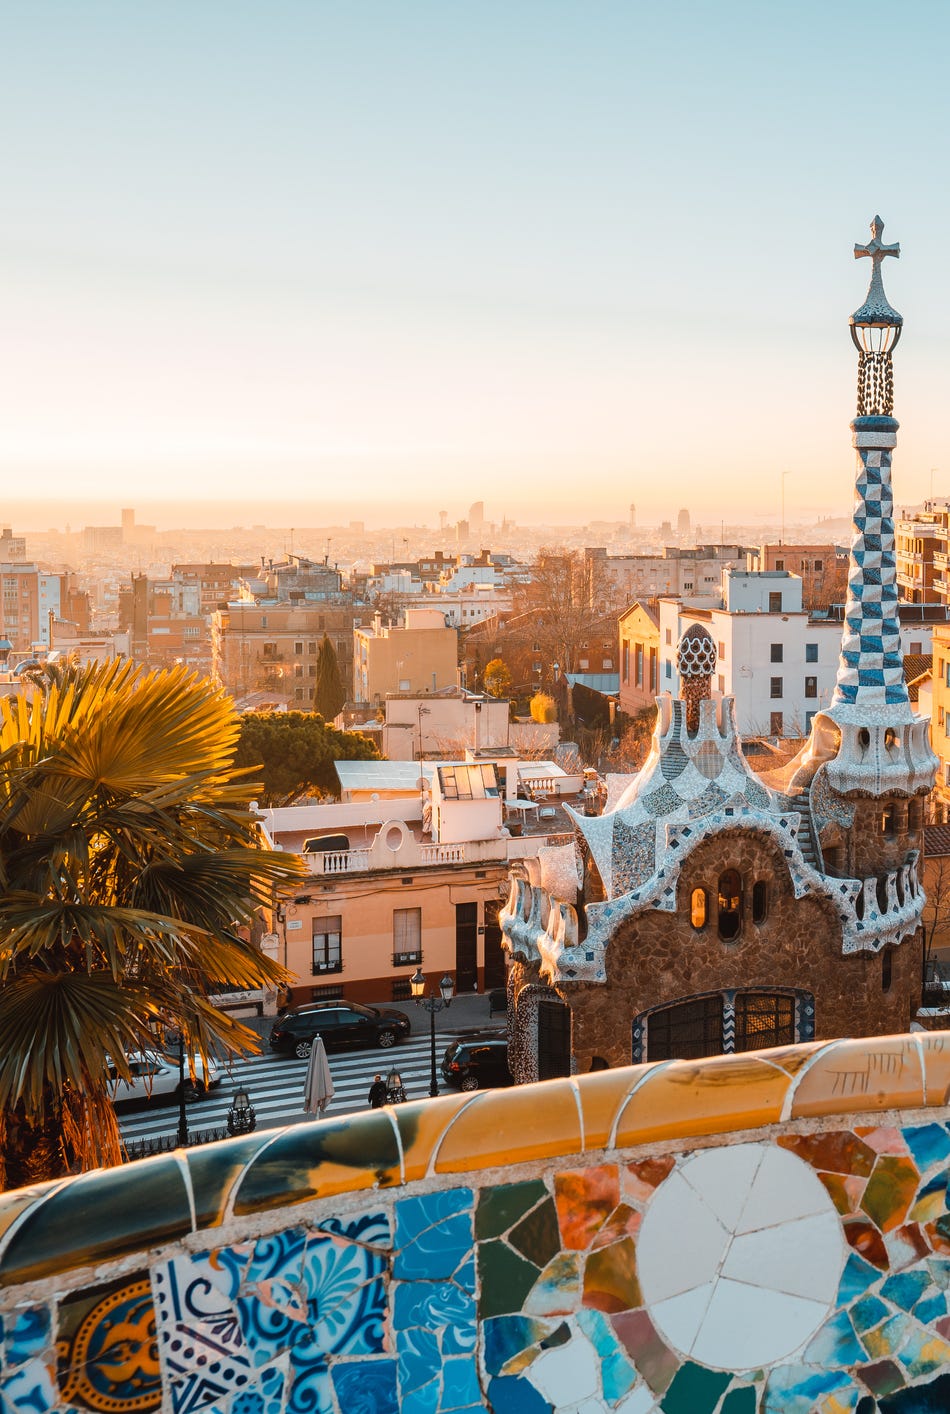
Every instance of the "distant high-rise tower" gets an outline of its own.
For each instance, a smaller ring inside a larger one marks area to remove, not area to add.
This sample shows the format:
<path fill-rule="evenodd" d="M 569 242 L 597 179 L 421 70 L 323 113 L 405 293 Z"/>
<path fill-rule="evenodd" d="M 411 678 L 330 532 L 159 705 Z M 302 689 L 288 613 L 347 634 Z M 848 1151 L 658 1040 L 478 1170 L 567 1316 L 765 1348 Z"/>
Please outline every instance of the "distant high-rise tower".
<path fill-rule="evenodd" d="M 677 520 L 677 530 L 679 535 L 684 536 L 688 536 L 690 532 L 691 521 L 689 509 L 684 508 L 679 510 Z"/>
<path fill-rule="evenodd" d="M 636 507 L 635 503 L 630 503 L 629 510 L 629 525 L 631 529 L 636 529 Z"/>
<path fill-rule="evenodd" d="M 447 510 L 441 510 L 438 512 L 439 518 L 440 533 L 444 533 L 447 521 Z"/>
<path fill-rule="evenodd" d="M 484 504 L 481 500 L 472 504 L 469 510 L 468 520 L 470 528 L 473 533 L 481 529 L 484 522 Z"/>
<path fill-rule="evenodd" d="M 135 524 L 135 510 L 127 508 L 121 511 L 122 540 L 127 543 L 134 538 Z"/>

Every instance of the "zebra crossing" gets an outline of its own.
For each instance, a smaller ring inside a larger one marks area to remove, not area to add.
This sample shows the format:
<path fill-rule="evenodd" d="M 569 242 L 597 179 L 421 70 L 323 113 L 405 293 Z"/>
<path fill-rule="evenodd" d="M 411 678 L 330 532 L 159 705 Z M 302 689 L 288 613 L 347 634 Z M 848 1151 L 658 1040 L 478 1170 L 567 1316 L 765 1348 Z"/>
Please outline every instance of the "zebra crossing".
<path fill-rule="evenodd" d="M 303 1111 L 304 1082 L 309 1061 L 268 1052 L 266 1048 L 261 1055 L 235 1059 L 228 1070 L 223 1067 L 221 1083 L 207 1097 L 186 1107 L 189 1130 L 200 1131 L 224 1126 L 233 1095 L 240 1087 L 246 1090 L 256 1114 L 257 1129 L 314 1119 Z M 427 1097 L 430 1090 L 430 1040 L 427 1034 L 413 1037 L 391 1049 L 376 1049 L 330 1052 L 328 1059 L 336 1093 L 326 1114 L 334 1116 L 365 1108 L 370 1084 L 377 1072 L 384 1076 L 393 1069 L 399 1072 L 409 1100 Z M 120 1131 L 125 1140 L 155 1139 L 175 1133 L 178 1113 L 176 1104 L 153 1104 L 134 1109 L 119 1110 Z M 448 1091 L 438 1070 L 445 1048 L 464 1031 L 445 1030 L 436 1035 L 436 1063 L 440 1094 Z"/>

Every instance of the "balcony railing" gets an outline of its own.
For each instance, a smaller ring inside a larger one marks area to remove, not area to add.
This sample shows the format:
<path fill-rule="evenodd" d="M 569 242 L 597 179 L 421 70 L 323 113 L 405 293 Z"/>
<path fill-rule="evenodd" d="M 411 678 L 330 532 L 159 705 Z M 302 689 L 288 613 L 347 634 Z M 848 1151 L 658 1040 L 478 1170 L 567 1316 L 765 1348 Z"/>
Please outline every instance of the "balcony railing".
<path fill-rule="evenodd" d="M 462 842 L 457 844 L 443 844 L 421 845 L 421 863 L 427 865 L 465 862 L 466 855 L 465 846 Z"/>

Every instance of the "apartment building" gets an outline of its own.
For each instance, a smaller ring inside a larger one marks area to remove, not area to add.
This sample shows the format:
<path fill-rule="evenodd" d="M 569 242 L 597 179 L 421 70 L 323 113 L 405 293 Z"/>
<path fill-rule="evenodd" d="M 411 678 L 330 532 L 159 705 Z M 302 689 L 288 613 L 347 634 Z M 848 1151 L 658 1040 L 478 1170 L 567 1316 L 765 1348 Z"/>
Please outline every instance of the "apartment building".
<path fill-rule="evenodd" d="M 336 651 L 343 683 L 352 680 L 354 629 L 368 613 L 365 606 L 342 603 L 296 601 L 276 604 L 240 599 L 214 611 L 211 616 L 212 676 L 236 698 L 244 698 L 261 690 L 281 693 L 297 711 L 312 708 L 317 674 L 317 657 L 325 634 Z"/>
<path fill-rule="evenodd" d="M 745 568 L 748 555 L 754 552 L 741 545 L 708 544 L 694 547 L 666 546 L 660 555 L 608 555 L 605 547 L 587 548 L 584 552 L 585 593 L 589 605 L 602 607 L 608 604 L 624 604 L 657 598 L 662 595 L 673 595 L 699 606 L 711 607 L 720 600 L 722 576 L 725 570 Z"/>
<path fill-rule="evenodd" d="M 803 609 L 801 576 L 787 571 L 731 572 L 724 577 L 725 596 L 717 608 L 701 610 L 668 597 L 659 600 L 659 689 L 680 696 L 682 691 L 675 649 L 687 627 L 698 622 L 707 628 L 717 646 L 717 663 L 712 685 L 713 693 L 735 697 L 738 730 L 745 736 L 762 735 L 793 737 L 807 735 L 816 712 L 828 709 L 834 687 L 841 645 L 842 620 L 836 613 L 820 616 Z M 900 624 L 902 654 L 919 656 L 930 654 L 933 623 L 919 616 L 909 607 Z"/>
<path fill-rule="evenodd" d="M 630 717 L 653 705 L 659 688 L 659 649 L 660 635 L 658 614 L 648 605 L 638 602 L 620 616 L 618 624 L 620 657 L 619 708 Z"/>
<path fill-rule="evenodd" d="M 354 699 L 359 702 L 380 704 L 391 694 L 429 694 L 458 686 L 458 635 L 456 629 L 447 625 L 440 610 L 432 608 L 407 608 L 400 624 L 385 624 L 377 612 L 371 624 L 354 628 L 352 674 Z"/>
<path fill-rule="evenodd" d="M 897 582 L 900 598 L 910 604 L 950 603 L 950 560 L 947 553 L 950 548 L 950 502 L 927 501 L 922 511 L 904 515 L 896 521 L 895 536 Z"/>
<path fill-rule="evenodd" d="M 524 764 L 505 754 L 467 752 L 462 759 L 437 762 L 338 762 L 343 799 L 338 804 L 291 806 L 262 812 L 262 827 L 272 842 L 302 855 L 308 867 L 309 879 L 282 900 L 277 912 L 278 959 L 293 973 L 293 1003 L 336 998 L 374 1002 L 409 998 L 409 977 L 419 966 L 432 978 L 451 972 L 461 993 L 506 985 L 506 972 L 498 915 L 509 892 L 508 872 L 511 862 L 533 857 L 552 869 L 573 837 L 563 801 L 580 805 L 583 777 L 566 773 L 551 763 Z"/>

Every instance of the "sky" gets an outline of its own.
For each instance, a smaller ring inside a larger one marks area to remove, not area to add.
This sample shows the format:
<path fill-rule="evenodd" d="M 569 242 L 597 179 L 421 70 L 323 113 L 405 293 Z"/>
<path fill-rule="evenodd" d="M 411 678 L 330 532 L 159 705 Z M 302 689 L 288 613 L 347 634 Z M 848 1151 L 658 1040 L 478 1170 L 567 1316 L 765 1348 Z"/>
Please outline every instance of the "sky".
<path fill-rule="evenodd" d="M 66 499 L 261 501 L 274 524 L 299 500 L 368 522 L 460 516 L 478 498 L 492 520 L 624 518 L 632 501 L 643 524 L 690 507 L 694 522 L 777 514 L 784 480 L 788 517 L 846 513 L 852 500 L 855 361 L 846 318 L 864 299 L 870 265 L 851 256 L 878 211 L 903 254 L 884 268 L 886 292 L 907 321 L 895 362 L 895 412 L 902 424 L 893 476 L 899 504 L 950 492 L 942 418 L 950 367 L 950 290 L 946 270 L 949 6 L 942 0 L 663 0 L 139 0 L 0 0 L 0 475 L 7 497 Z"/>

